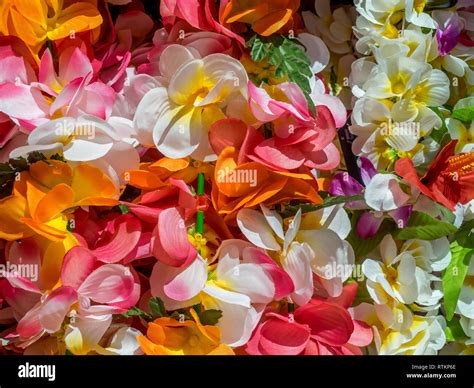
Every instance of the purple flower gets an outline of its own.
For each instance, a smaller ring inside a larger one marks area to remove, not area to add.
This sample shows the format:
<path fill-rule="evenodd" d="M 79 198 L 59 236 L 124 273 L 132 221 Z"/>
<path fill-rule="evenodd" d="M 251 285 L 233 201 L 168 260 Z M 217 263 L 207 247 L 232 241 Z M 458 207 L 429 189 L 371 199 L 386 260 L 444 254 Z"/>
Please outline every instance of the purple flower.
<path fill-rule="evenodd" d="M 445 23 L 440 23 L 437 29 L 436 36 L 438 44 L 438 50 L 441 56 L 445 56 L 452 51 L 459 41 L 462 30 L 462 26 L 461 21 L 457 13 L 453 13 L 443 22 Z"/>

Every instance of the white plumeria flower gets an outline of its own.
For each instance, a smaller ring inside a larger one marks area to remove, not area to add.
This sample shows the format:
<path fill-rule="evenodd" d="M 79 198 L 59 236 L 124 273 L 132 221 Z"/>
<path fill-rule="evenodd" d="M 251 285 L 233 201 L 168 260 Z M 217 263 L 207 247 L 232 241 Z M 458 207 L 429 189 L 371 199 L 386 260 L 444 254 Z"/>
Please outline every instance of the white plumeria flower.
<path fill-rule="evenodd" d="M 266 305 L 274 299 L 275 287 L 273 280 L 265 271 L 261 265 L 240 261 L 240 255 L 246 242 L 238 240 L 226 240 L 221 245 L 216 255 L 217 266 L 211 267 L 199 256 L 187 267 L 183 269 L 168 266 L 160 262 L 155 263 L 150 279 L 151 294 L 162 299 L 167 309 L 172 310 L 188 307 L 200 302 L 208 309 L 217 309 L 222 311 L 223 315 L 217 325 L 220 329 L 222 342 L 233 347 L 242 346 L 248 341 L 255 327 L 258 323 Z"/>
<path fill-rule="evenodd" d="M 332 206 L 303 214 L 299 229 L 296 235 L 296 240 L 303 244 L 307 244 L 312 252 L 310 264 L 313 271 L 318 276 L 321 283 L 328 295 L 335 297 L 339 296 L 342 291 L 344 282 L 352 275 L 354 268 L 355 256 L 351 245 L 344 239 L 349 235 L 351 228 L 349 217 L 342 206 Z"/>
<path fill-rule="evenodd" d="M 427 107 L 419 106 L 417 110 L 410 111 L 401 109 L 392 102 L 388 100 L 381 101 L 369 98 L 362 98 L 356 101 L 352 113 L 352 124 L 349 128 L 352 133 L 357 136 L 352 145 L 352 150 L 356 155 L 365 156 L 379 169 L 386 169 L 393 166 L 394 162 L 400 157 L 409 155 L 415 166 L 421 165 L 440 148 L 434 141 L 430 142 L 428 137 L 420 143 L 420 139 L 430 134 L 433 129 L 441 127 L 442 123 L 439 117 Z"/>
<path fill-rule="evenodd" d="M 458 153 L 465 153 L 474 151 L 474 121 L 472 121 L 468 127 L 460 121 L 453 118 L 447 118 L 446 122 L 451 138 L 458 140 L 455 151 Z"/>
<path fill-rule="evenodd" d="M 399 251 L 391 235 L 386 235 L 382 241 L 379 248 L 382 261 L 367 258 L 362 265 L 362 270 L 367 279 L 367 290 L 374 301 L 379 304 L 387 303 L 392 298 L 404 304 L 416 303 L 431 310 L 437 308 L 437 304 L 444 294 L 440 290 L 432 288 L 432 283 L 441 281 L 438 277 L 431 274 L 432 271 L 440 271 L 447 267 L 451 259 L 448 240 L 444 238 L 430 242 L 415 240 L 406 241 Z"/>
<path fill-rule="evenodd" d="M 375 349 L 369 349 L 370 353 L 385 355 L 433 355 L 437 354 L 439 350 L 443 348 L 446 342 L 444 331 L 446 324 L 444 317 L 432 315 L 422 316 L 413 314 L 408 307 L 396 301 L 391 300 L 387 304 L 379 305 L 374 305 L 366 303 L 362 303 L 352 309 L 352 314 L 355 319 L 365 322 L 372 327 L 374 338 L 374 345 Z"/>
<path fill-rule="evenodd" d="M 376 33 L 372 33 L 360 37 L 355 46 L 357 51 L 365 55 L 370 55 L 372 52 L 378 59 L 382 56 L 391 56 L 396 52 L 403 52 L 405 57 L 410 57 L 418 61 L 425 62 L 431 62 L 439 56 L 436 37 L 422 32 L 421 28 L 411 25 L 395 37 L 389 37 Z"/>
<path fill-rule="evenodd" d="M 400 252 L 405 252 L 411 255 L 415 260 L 418 267 L 429 273 L 443 271 L 449 264 L 451 260 L 451 254 L 449 240 L 445 237 L 440 238 L 440 239 L 429 241 L 414 239 L 405 241 L 400 249 Z"/>
<path fill-rule="evenodd" d="M 134 123 L 138 139 L 142 145 L 149 147 L 155 147 L 166 156 L 172 158 L 180 158 L 189 156 L 201 161 L 211 161 L 217 158 L 209 143 L 208 136 L 209 127 L 215 122 L 226 117 L 225 110 L 228 103 L 237 96 L 242 95 L 246 98 L 247 92 L 248 76 L 242 64 L 237 60 L 225 54 L 211 54 L 201 59 L 196 50 L 188 49 L 181 45 L 174 44 L 167 47 L 160 56 L 160 71 L 163 78 L 159 80 L 164 86 L 155 88 L 146 93 L 136 109 Z"/>
<path fill-rule="evenodd" d="M 60 154 L 67 161 L 73 163 L 86 162 L 103 170 L 118 187 L 125 182 L 123 172 L 133 169 L 138 169 L 140 160 L 138 153 L 133 145 L 131 128 L 120 124 L 113 120 L 111 123 L 117 123 L 117 128 L 96 117 L 87 115 L 76 118 L 66 117 L 52 120 L 34 129 L 28 137 L 28 145 L 17 148 L 9 154 L 11 158 L 15 158 L 26 155 L 31 152 L 38 151 L 46 155 Z"/>
<path fill-rule="evenodd" d="M 75 355 L 85 355 L 93 351 L 95 351 L 100 341 L 112 322 L 112 314 L 98 315 L 91 314 L 86 316 L 80 315 L 75 316 L 71 323 L 67 325 L 64 336 L 64 341 L 68 350 Z"/>
<path fill-rule="evenodd" d="M 325 44 L 331 48 L 331 52 L 338 54 L 347 54 L 352 52 L 352 26 L 355 24 L 356 14 L 354 7 L 338 7 L 332 12 L 331 7 L 330 0 L 315 0 L 315 6 L 316 15 L 308 11 L 301 12 L 306 29 L 312 34 L 322 38 Z"/>
<path fill-rule="evenodd" d="M 404 255 L 398 256 L 396 245 L 391 235 L 385 236 L 380 245 L 380 249 L 382 261 L 367 259 L 363 262 L 362 270 L 367 279 L 367 290 L 374 301 L 379 304 L 385 303 L 391 298 L 395 299 L 405 304 L 409 304 L 414 303 L 418 295 L 418 288 L 416 280 L 416 262 L 414 258 L 408 255 Z"/>
<path fill-rule="evenodd" d="M 382 212 L 394 210 L 399 208 L 405 204 L 411 197 L 403 191 L 399 184 L 399 178 L 393 174 L 376 174 L 367 185 L 364 194 L 365 203 L 374 210 Z"/>
<path fill-rule="evenodd" d="M 313 287 L 312 272 L 318 275 L 324 288 L 329 295 L 335 297 L 341 294 L 344 282 L 352 275 L 355 258 L 353 250 L 349 243 L 343 240 L 350 231 L 350 222 L 346 213 L 341 207 L 337 206 L 303 214 L 299 210 L 289 225 L 285 234 L 283 230 L 283 222 L 279 214 L 262 206 L 263 214 L 255 210 L 243 209 L 238 213 L 237 222 L 242 232 L 254 245 L 275 253 L 282 267 L 292 279 L 295 286 L 295 291 L 291 296 L 292 300 L 299 305 L 306 304 L 313 294 Z"/>
<path fill-rule="evenodd" d="M 415 0 L 356 0 L 355 3 L 357 11 L 366 22 L 365 24 L 366 28 L 369 23 L 373 25 L 372 30 L 387 34 L 393 34 L 396 29 L 392 26 L 398 23 L 401 19 L 405 18 L 407 22 L 420 27 L 435 29 L 437 24 L 429 14 L 423 12 L 424 8 L 426 2 Z"/>
<path fill-rule="evenodd" d="M 301 211 L 299 210 L 285 233 L 283 229 L 283 221 L 278 213 L 270 210 L 262 205 L 261 208 L 263 213 L 250 209 L 244 209 L 240 210 L 237 216 L 237 223 L 240 229 L 247 239 L 253 244 L 258 247 L 269 251 L 269 254 L 274 256 L 293 281 L 295 290 L 290 296 L 292 301 L 299 305 L 304 305 L 309 301 L 313 294 L 313 283 L 311 265 L 313 253 L 307 244 L 301 243 L 294 241 L 301 221 Z"/>
<path fill-rule="evenodd" d="M 379 58 L 380 62 L 378 64 L 364 67 L 359 67 L 353 64 L 353 70 L 361 70 L 362 74 L 357 74 L 362 83 L 358 85 L 364 92 L 365 96 L 376 99 L 394 98 L 398 99 L 393 109 L 409 110 L 415 114 L 420 106 L 440 106 L 448 101 L 450 93 L 450 81 L 446 74 L 440 70 L 434 69 L 429 64 L 404 56 L 401 51 L 398 55 L 394 55 L 388 58 Z"/>
<path fill-rule="evenodd" d="M 391 331 L 383 333 L 379 338 L 377 345 L 379 355 L 436 355 L 440 349 L 442 349 L 446 342 L 446 337 L 444 331 L 446 324 L 443 316 L 438 316 L 434 317 L 430 316 L 423 317 L 414 314 L 412 324 L 407 330 L 401 331 Z"/>
<path fill-rule="evenodd" d="M 98 354 L 109 355 L 141 355 L 143 352 L 137 340 L 137 337 L 143 335 L 140 331 L 132 327 L 122 324 L 118 325 L 111 325 L 112 333 L 107 333 L 108 337 L 103 346 L 98 345 L 95 350 Z"/>

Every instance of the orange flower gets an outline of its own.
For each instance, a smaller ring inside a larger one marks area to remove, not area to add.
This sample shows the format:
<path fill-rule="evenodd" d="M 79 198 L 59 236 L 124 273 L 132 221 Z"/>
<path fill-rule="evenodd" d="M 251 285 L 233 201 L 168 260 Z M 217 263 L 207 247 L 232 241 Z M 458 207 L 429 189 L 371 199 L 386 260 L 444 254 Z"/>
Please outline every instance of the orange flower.
<path fill-rule="evenodd" d="M 0 201 L 0 238 L 12 241 L 38 234 L 52 241 L 59 241 L 65 239 L 67 232 L 66 226 L 68 220 L 65 212 L 74 207 L 92 205 L 105 206 L 117 204 L 115 198 L 118 194 L 112 181 L 97 168 L 84 164 L 80 164 L 73 169 L 66 163 L 54 160 L 40 161 L 31 165 L 29 171 L 23 171 L 15 182 L 12 195 Z"/>
<path fill-rule="evenodd" d="M 240 22 L 250 24 L 255 32 L 263 36 L 268 36 L 277 32 L 287 32 L 291 29 L 295 29 L 299 22 L 296 12 L 300 4 L 300 0 L 230 0 L 225 6 L 223 10 L 221 19 L 226 23 Z"/>
<path fill-rule="evenodd" d="M 75 237 L 67 228 L 73 208 L 80 206 L 112 206 L 118 203 L 116 199 L 118 192 L 112 181 L 99 169 L 85 164 L 80 164 L 73 169 L 66 163 L 54 160 L 36 162 L 31 165 L 29 171 L 23 171 L 15 182 L 12 195 L 0 200 L 0 238 L 10 241 L 31 237 L 40 249 L 42 258 L 41 278 L 45 288 L 53 288 L 59 279 L 62 260 L 66 252 L 78 243 Z"/>
<path fill-rule="evenodd" d="M 234 219 L 237 211 L 244 207 L 254 207 L 261 203 L 269 205 L 292 200 L 302 200 L 317 204 L 323 202 L 317 191 L 317 182 L 311 175 L 304 173 L 294 173 L 282 171 L 274 171 L 259 163 L 253 161 L 238 163 L 239 151 L 233 147 L 227 147 L 222 150 L 217 161 L 212 184 L 212 201 L 219 214 L 224 215 L 226 221 Z"/>
<path fill-rule="evenodd" d="M 195 321 L 187 320 L 181 322 L 169 317 L 165 317 L 159 318 L 149 324 L 147 332 L 147 336 L 139 336 L 137 339 L 143 351 L 148 355 L 234 355 L 233 351 L 229 346 L 220 343 L 220 329 L 216 326 L 202 325 L 195 311 L 191 309 L 190 312 Z"/>
<path fill-rule="evenodd" d="M 95 29 L 101 25 L 103 20 L 97 8 L 97 0 L 83 0 L 79 2 L 71 0 L 2 0 L 0 4 L 0 34 L 16 36 L 23 40 L 34 54 L 37 55 L 44 43 L 48 40 L 54 41 L 68 37 L 72 34 Z"/>
<path fill-rule="evenodd" d="M 203 172 L 207 175 L 212 172 L 212 167 L 208 164 L 204 164 L 200 162 L 196 161 L 191 162 L 191 158 L 172 159 L 164 157 L 153 163 L 142 163 L 139 170 L 130 170 L 124 174 L 127 182 L 131 185 L 146 191 L 155 190 L 167 186 L 167 181 L 171 178 L 178 180 L 182 180 L 186 183 L 189 184 L 196 180 L 199 172 Z"/>

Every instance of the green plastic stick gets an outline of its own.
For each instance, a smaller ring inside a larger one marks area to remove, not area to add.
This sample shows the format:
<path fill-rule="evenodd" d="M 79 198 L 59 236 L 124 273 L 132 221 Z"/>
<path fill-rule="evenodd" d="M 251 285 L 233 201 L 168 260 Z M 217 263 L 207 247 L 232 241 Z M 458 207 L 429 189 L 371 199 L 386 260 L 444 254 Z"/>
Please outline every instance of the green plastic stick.
<path fill-rule="evenodd" d="M 203 228 L 204 222 L 204 213 L 202 210 L 198 210 L 196 216 L 196 229 L 197 233 L 201 233 L 202 234 L 204 230 Z M 204 194 L 204 174 L 202 173 L 198 173 L 198 184 L 197 193 L 200 197 Z"/>

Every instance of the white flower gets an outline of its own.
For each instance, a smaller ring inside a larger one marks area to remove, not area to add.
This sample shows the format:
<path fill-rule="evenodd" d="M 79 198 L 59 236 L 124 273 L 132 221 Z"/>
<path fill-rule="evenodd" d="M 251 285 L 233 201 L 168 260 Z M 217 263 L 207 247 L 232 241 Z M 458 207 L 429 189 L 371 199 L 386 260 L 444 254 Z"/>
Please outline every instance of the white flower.
<path fill-rule="evenodd" d="M 351 7 L 338 7 L 332 12 L 331 7 L 330 0 L 316 0 L 314 5 L 316 14 L 305 10 L 302 14 L 306 29 L 312 34 L 322 38 L 327 46 L 331 48 L 331 52 L 338 54 L 347 54 L 352 52 L 352 27 L 356 18 L 355 8 Z"/>
<path fill-rule="evenodd" d="M 404 304 L 416 303 L 430 309 L 437 308 L 437 304 L 443 295 L 441 291 L 432 288 L 432 282 L 441 280 L 430 273 L 432 270 L 439 271 L 445 268 L 449 263 L 451 257 L 447 240 L 443 239 L 428 242 L 413 240 L 405 242 L 399 251 L 391 235 L 386 235 L 382 241 L 379 248 L 382 261 L 367 258 L 363 263 L 362 270 L 367 279 L 367 290 L 374 301 L 378 304 L 383 304 L 395 299 Z"/>
<path fill-rule="evenodd" d="M 364 194 L 364 198 L 367 205 L 376 211 L 391 211 L 399 208 L 407 202 L 411 197 L 403 191 L 400 186 L 398 177 L 393 174 L 376 174 L 371 180 L 367 186 Z"/>
<path fill-rule="evenodd" d="M 354 319 L 365 322 L 372 327 L 374 335 L 374 340 L 375 350 L 369 349 L 370 352 L 381 355 L 436 355 L 441 348 L 446 344 L 446 337 L 444 331 L 446 324 L 444 317 L 432 315 L 422 316 L 414 314 L 405 306 L 395 301 L 390 301 L 389 303 L 381 305 L 373 305 L 366 303 L 362 303 L 351 310 Z"/>
<path fill-rule="evenodd" d="M 349 128 L 352 133 L 357 136 L 352 145 L 352 150 L 356 155 L 365 156 L 379 169 L 391 168 L 398 157 L 409 156 L 416 166 L 423 164 L 426 160 L 430 160 L 433 150 L 428 139 L 420 140 L 430 134 L 433 128 L 441 127 L 442 123 L 438 116 L 431 110 L 423 105 L 412 111 L 399 109 L 401 105 L 396 105 L 388 100 L 381 101 L 369 98 L 362 98 L 356 101 L 352 114 L 352 124 Z M 435 151 L 440 148 L 437 144 Z"/>
<path fill-rule="evenodd" d="M 378 348 L 380 355 L 436 355 L 440 349 L 442 349 L 446 342 L 446 337 L 444 333 L 444 329 L 446 325 L 444 317 L 440 316 L 433 317 L 429 316 L 425 317 L 414 315 L 412 324 L 407 330 L 401 331 L 390 331 L 382 334 Z"/>
<path fill-rule="evenodd" d="M 299 305 L 304 305 L 309 301 L 313 294 L 313 281 L 311 267 L 311 261 L 314 254 L 307 244 L 301 243 L 295 240 L 301 221 L 301 212 L 299 211 L 290 223 L 285 234 L 283 228 L 283 221 L 278 213 L 272 211 L 262 205 L 261 207 L 263 214 L 255 210 L 249 209 L 244 209 L 240 210 L 237 216 L 237 223 L 240 229 L 247 239 L 253 244 L 268 251 L 270 255 L 276 256 L 282 267 L 288 274 L 294 283 L 295 290 L 290 296 L 293 302 Z"/>
<path fill-rule="evenodd" d="M 230 100 L 239 95 L 246 96 L 248 79 L 247 74 L 242 64 L 237 60 L 227 55 L 221 54 L 212 54 L 200 59 L 198 53 L 181 45 L 174 44 L 167 47 L 160 56 L 160 69 L 163 85 L 147 92 L 139 104 L 135 113 L 134 123 L 138 138 L 141 144 L 148 147 L 156 146 L 158 150 L 166 156 L 172 158 L 179 158 L 191 156 L 195 159 L 203 161 L 211 161 L 217 158 L 210 146 L 208 138 L 209 127 L 215 122 L 226 117 L 225 109 Z"/>
<path fill-rule="evenodd" d="M 108 123 L 96 117 L 86 115 L 77 118 L 67 117 L 52 120 L 34 129 L 28 137 L 28 145 L 17 148 L 10 153 L 10 158 L 16 158 L 37 150 L 46 155 L 60 154 L 66 161 L 74 163 L 86 162 L 103 170 L 112 180 L 118 186 L 125 183 L 123 172 L 139 168 L 139 155 L 133 145 L 131 128 L 126 125 L 121 125 L 119 121 L 112 121 Z M 117 125 L 112 127 L 111 123 Z"/>

